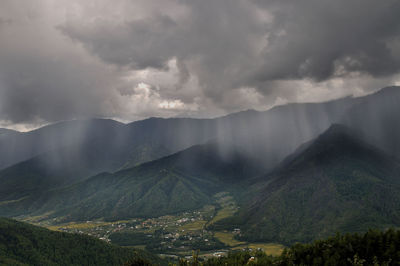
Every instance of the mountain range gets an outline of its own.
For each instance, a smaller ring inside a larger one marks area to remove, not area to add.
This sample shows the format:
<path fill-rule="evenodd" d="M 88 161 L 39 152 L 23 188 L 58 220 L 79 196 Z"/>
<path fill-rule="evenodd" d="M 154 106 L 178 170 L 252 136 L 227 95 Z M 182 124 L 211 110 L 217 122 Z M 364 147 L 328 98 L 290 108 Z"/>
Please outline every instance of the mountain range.
<path fill-rule="evenodd" d="M 27 197 L 2 206 L 1 210 L 7 213 L 15 211 L 14 215 L 20 215 L 26 213 L 36 214 L 54 212 L 51 217 L 64 217 L 63 221 L 80 220 L 87 220 L 103 218 L 111 220 L 135 217 L 153 217 L 197 209 L 211 202 L 214 194 L 224 189 L 233 189 L 232 185 L 227 188 L 227 184 L 233 184 L 237 183 L 248 175 L 262 174 L 264 169 L 259 167 L 251 160 L 238 153 L 232 152 L 225 154 L 218 150 L 218 146 L 214 143 L 208 143 L 203 145 L 197 145 L 169 156 L 128 169 L 121 170 L 113 174 L 109 173 L 102 173 L 78 183 L 58 189 L 50 190 L 40 196 Z"/>
<path fill-rule="evenodd" d="M 323 103 L 299 103 L 280 106 L 261 112 L 249 110 L 213 119 L 155 118 L 124 124 L 112 120 L 100 119 L 62 122 L 24 133 L 0 129 L 0 216 L 12 217 L 41 215 L 61 222 L 97 219 L 115 220 L 136 217 L 154 217 L 199 209 L 215 200 L 214 195 L 225 190 L 231 193 L 240 206 L 238 213 L 213 225 L 225 229 L 240 227 L 242 232 L 239 238 L 254 241 L 271 241 L 286 243 L 311 240 L 329 235 L 337 231 L 352 232 L 364 231 L 370 227 L 383 228 L 399 226 L 400 210 L 400 125 L 400 87 L 389 87 L 372 94 L 356 98 L 350 97 Z"/>

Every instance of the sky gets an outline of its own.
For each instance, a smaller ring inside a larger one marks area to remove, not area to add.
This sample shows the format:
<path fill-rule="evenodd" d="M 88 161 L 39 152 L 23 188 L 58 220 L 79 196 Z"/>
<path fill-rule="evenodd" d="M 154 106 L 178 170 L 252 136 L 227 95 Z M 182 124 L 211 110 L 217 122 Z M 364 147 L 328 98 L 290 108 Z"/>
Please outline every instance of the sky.
<path fill-rule="evenodd" d="M 382 87 L 400 84 L 400 0 L 349 0 L 110 0 L 0 0 L 0 127 L 26 130 L 58 121 L 96 117 L 111 118 L 126 122 L 153 117 L 214 117 L 247 109 L 266 110 L 274 106 L 292 102 L 320 102 L 350 95 L 358 96 L 373 92 Z"/>

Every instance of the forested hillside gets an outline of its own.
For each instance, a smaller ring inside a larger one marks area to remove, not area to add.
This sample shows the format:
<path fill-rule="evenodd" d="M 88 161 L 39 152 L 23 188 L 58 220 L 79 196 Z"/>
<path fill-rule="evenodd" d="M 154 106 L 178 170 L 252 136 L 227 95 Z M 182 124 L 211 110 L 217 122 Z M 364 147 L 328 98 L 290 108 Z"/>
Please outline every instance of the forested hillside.
<path fill-rule="evenodd" d="M 308 244 L 296 244 L 285 250 L 281 256 L 276 257 L 268 256 L 263 251 L 242 251 L 229 253 L 227 257 L 215 258 L 205 261 L 200 261 L 195 257 L 190 260 L 182 260 L 178 265 L 198 265 L 211 266 L 234 265 L 238 266 L 245 265 L 257 265 L 261 266 L 276 265 L 282 266 L 299 265 L 339 265 L 343 266 L 358 265 L 369 265 L 373 266 L 382 265 L 397 265 L 400 261 L 400 231 L 391 230 L 383 231 L 375 231 L 371 230 L 363 234 L 352 234 L 338 235 L 322 240 L 318 240 Z"/>
<path fill-rule="evenodd" d="M 0 218 L 0 264 L 3 265 L 105 265 L 121 265 L 139 258 L 150 259 L 157 263 L 158 259 L 157 257 L 138 250 L 127 248 L 122 248 L 88 236 L 79 234 L 74 234 L 52 231 L 39 227 L 9 219 L 4 218 Z"/>
<path fill-rule="evenodd" d="M 397 160 L 365 142 L 357 134 L 342 125 L 334 125 L 314 141 L 287 159 L 283 164 L 270 174 L 264 177 L 265 183 L 259 182 L 258 186 L 263 188 L 253 195 L 249 203 L 242 207 L 238 214 L 224 221 L 220 221 L 220 224 L 232 229 L 238 227 L 242 229 L 242 233 L 239 238 L 248 241 L 273 241 L 286 244 L 291 244 L 295 242 L 307 242 L 339 232 L 362 232 L 372 228 L 382 229 L 400 225 L 400 213 L 399 209 L 400 201 L 400 164 Z"/>

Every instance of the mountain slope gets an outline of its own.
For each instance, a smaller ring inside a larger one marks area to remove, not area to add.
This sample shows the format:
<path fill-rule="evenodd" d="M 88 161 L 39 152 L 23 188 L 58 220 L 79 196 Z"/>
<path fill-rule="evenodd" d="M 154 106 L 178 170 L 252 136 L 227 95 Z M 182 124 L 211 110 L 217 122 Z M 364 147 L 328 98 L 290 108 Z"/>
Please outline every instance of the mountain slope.
<path fill-rule="evenodd" d="M 37 197 L 49 190 L 81 181 L 89 177 L 104 171 L 115 171 L 125 166 L 128 162 L 134 165 L 170 154 L 168 150 L 145 143 L 136 146 L 135 140 L 130 138 L 125 125 L 111 120 L 98 120 L 77 121 L 65 122 L 49 126 L 27 133 L 14 133 L 11 139 L 6 137 L 2 139 L 0 134 L 0 150 L 10 148 L 2 158 L 4 164 L 8 159 L 13 161 L 13 156 L 26 156 L 41 153 L 29 159 L 6 168 L 0 171 L 0 201 L 19 200 L 28 196 Z M 28 149 L 28 153 L 22 152 Z"/>
<path fill-rule="evenodd" d="M 131 123 L 126 125 L 109 119 L 102 119 L 80 120 L 61 122 L 43 127 L 30 132 L 10 134 L 0 139 L 0 154 L 5 154 L 0 159 L 0 170 L 47 152 L 61 149 L 67 147 L 105 146 L 110 149 L 108 153 L 116 153 L 119 157 L 120 152 L 128 153 L 126 161 L 120 162 L 121 166 L 127 162 L 129 167 L 143 162 L 156 159 L 161 157 L 213 139 L 225 139 L 257 157 L 261 154 L 268 155 L 267 163 L 276 163 L 303 142 L 313 138 L 339 119 L 345 111 L 361 100 L 361 98 L 346 98 L 324 103 L 291 104 L 280 106 L 264 112 L 246 111 L 232 114 L 222 117 L 211 119 L 172 118 L 168 119 L 158 118 L 151 118 Z M 289 141 L 276 145 L 284 136 Z M 144 154 L 144 158 L 137 158 L 137 154 Z M 156 155 L 160 151 L 165 151 L 164 154 Z M 255 130 L 248 131 L 249 127 Z"/>
<path fill-rule="evenodd" d="M 6 134 L 0 134 L 0 169 L 2 169 L 50 151 L 54 151 L 68 147 L 100 147 L 105 146 L 102 151 L 122 157 L 119 167 L 126 166 L 134 166 L 140 163 L 156 159 L 197 144 L 201 144 L 212 139 L 225 139 L 258 158 L 262 158 L 262 162 L 272 167 L 288 155 L 292 153 L 299 145 L 316 137 L 329 127 L 333 123 L 344 123 L 350 127 L 361 128 L 381 140 L 383 146 L 390 147 L 393 142 L 397 142 L 398 102 L 400 98 L 400 87 L 390 87 L 373 94 L 357 98 L 350 97 L 322 103 L 300 103 L 278 106 L 264 112 L 248 111 L 236 113 L 213 119 L 172 118 L 168 119 L 154 118 L 134 122 L 126 125 L 112 120 L 102 119 L 81 120 L 62 122 L 46 126 L 33 131 L 22 133 L 13 131 Z M 395 128 L 397 133 L 390 134 L 390 126 Z"/>
<path fill-rule="evenodd" d="M 16 200 L 28 196 L 37 196 L 44 193 L 48 190 L 67 185 L 80 181 L 99 172 L 113 169 L 120 165 L 123 158 L 115 153 L 108 153 L 104 146 L 101 148 L 95 146 L 91 147 L 75 147 L 65 148 L 43 154 L 26 161 L 17 164 L 0 171 L 0 201 L 9 200 Z"/>
<path fill-rule="evenodd" d="M 147 257 L 151 259 L 158 260 L 155 256 L 149 255 L 143 251 L 118 247 L 88 236 L 82 235 L 50 231 L 46 229 L 28 224 L 15 221 L 10 219 L 0 218 L 0 264 L 5 265 L 120 265 L 139 257 Z"/>
<path fill-rule="evenodd" d="M 170 119 L 152 118 L 125 125 L 112 120 L 98 119 L 62 122 L 24 133 L 14 132 L 0 135 L 0 168 L 9 167 L 0 171 L 0 201 L 20 200 L 28 196 L 39 196 L 48 190 L 81 181 L 88 177 L 105 171 L 112 172 L 121 169 L 127 169 L 148 161 L 155 160 L 197 144 L 201 144 L 212 139 L 218 139 L 219 150 L 239 149 L 267 168 L 272 168 L 283 158 L 290 153 L 300 144 L 316 136 L 341 116 L 344 112 L 361 99 L 346 98 L 325 103 L 305 104 L 292 104 L 274 108 L 266 112 L 246 111 L 215 119 L 196 119 L 178 118 Z"/>
<path fill-rule="evenodd" d="M 228 153 L 219 150 L 215 143 L 211 142 L 207 144 L 194 146 L 181 152 L 129 169 L 110 174 L 106 173 L 95 176 L 87 180 L 65 188 L 48 191 L 39 197 L 23 199 L 19 201 L 4 202 L 0 206 L 0 214 L 12 213 L 16 215 L 20 213 L 41 214 L 52 212 L 51 217 L 64 217 L 64 220 L 86 220 L 98 218 L 114 219 L 121 219 L 131 217 L 151 217 L 191 210 L 200 208 L 213 201 L 212 196 L 219 191 L 234 189 L 237 184 L 264 171 L 264 169 L 254 165 L 252 161 L 238 152 L 232 151 Z"/>
<path fill-rule="evenodd" d="M 0 168 L 26 158 L 29 159 L 0 171 L 0 207 L 11 202 L 24 200 L 30 197 L 42 198 L 51 190 L 82 181 L 91 176 L 105 171 L 112 172 L 133 167 L 145 162 L 157 159 L 211 139 L 218 139 L 217 147 L 220 151 L 237 149 L 267 169 L 272 169 L 284 158 L 290 154 L 301 144 L 314 138 L 329 127 L 334 122 L 344 118 L 351 125 L 358 127 L 357 121 L 366 121 L 359 126 L 365 135 L 372 134 L 377 140 L 374 144 L 395 155 L 399 143 L 396 124 L 398 119 L 397 102 L 392 100 L 400 98 L 400 91 L 397 87 L 384 89 L 374 94 L 358 98 L 346 98 L 324 103 L 307 103 L 279 106 L 265 112 L 245 111 L 214 119 L 196 119 L 178 118 L 170 119 L 152 118 L 125 125 L 111 120 L 96 119 L 92 120 L 62 122 L 25 133 L 12 132 L 0 136 Z M 5 215 L 11 216 L 22 211 L 18 208 L 11 209 L 7 212 L 0 212 Z M 371 119 L 375 113 L 377 118 Z M 375 131 L 378 127 L 380 135 Z M 371 114 L 366 117 L 363 113 Z M 364 112 L 371 109 L 370 113 Z"/>
<path fill-rule="evenodd" d="M 19 134 L 19 132 L 14 130 L 4 128 L 0 128 L 0 138 L 1 136 L 14 135 Z"/>
<path fill-rule="evenodd" d="M 353 106 L 340 121 L 342 123 L 363 133 L 367 138 L 368 136 L 370 142 L 389 153 L 400 158 L 400 87 L 396 86 L 385 88 L 372 95 L 366 96 L 362 102 Z"/>
<path fill-rule="evenodd" d="M 93 120 L 70 121 L 53 124 L 28 132 L 13 134 L 8 134 L 7 138 L 0 138 L 0 152 L 7 155 L 0 158 L 0 169 L 4 168 L 29 159 L 49 151 L 53 151 L 65 147 L 74 146 L 78 147 L 88 141 L 100 143 L 109 136 L 118 136 L 124 124 L 112 120 L 98 119 L 91 119 Z"/>
<path fill-rule="evenodd" d="M 391 157 L 361 140 L 345 127 L 338 125 L 334 125 L 328 130 L 296 155 L 288 159 L 275 171 L 264 179 L 268 180 L 268 184 L 255 195 L 249 205 L 243 208 L 236 219 L 224 222 L 235 224 L 243 229 L 242 239 L 261 241 L 278 241 L 284 243 L 291 243 L 297 241 L 307 241 L 332 234 L 338 231 L 343 232 L 353 232 L 364 231 L 370 228 L 383 228 L 400 225 L 400 164 Z"/>

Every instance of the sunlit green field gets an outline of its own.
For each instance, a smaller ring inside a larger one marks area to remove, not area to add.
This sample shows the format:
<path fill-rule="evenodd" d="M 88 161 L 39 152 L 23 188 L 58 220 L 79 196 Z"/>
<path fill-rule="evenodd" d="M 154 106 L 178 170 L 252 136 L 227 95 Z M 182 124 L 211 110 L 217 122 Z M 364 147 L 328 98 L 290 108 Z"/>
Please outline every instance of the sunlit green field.
<path fill-rule="evenodd" d="M 230 196 L 227 192 L 222 192 L 215 195 L 215 196 L 220 207 L 220 208 L 213 219 L 207 225 L 211 225 L 216 222 L 221 220 L 232 216 L 236 213 L 237 209 L 236 203 L 233 198 L 234 197 Z"/>
<path fill-rule="evenodd" d="M 73 222 L 53 225 L 50 219 L 43 221 L 44 217 L 29 217 L 30 222 L 39 223 L 51 230 L 71 232 L 79 232 L 97 237 L 110 242 L 109 236 L 117 232 L 144 234 L 154 238 L 154 234 L 178 234 L 181 236 L 193 237 L 193 241 L 200 243 L 206 239 L 210 239 L 210 245 L 215 245 L 214 241 L 221 242 L 227 246 L 219 246 L 211 251 L 207 250 L 201 251 L 202 256 L 214 257 L 216 251 L 224 254 L 230 250 L 239 250 L 248 248 L 255 249 L 262 249 L 267 255 L 280 255 L 284 247 L 282 245 L 271 243 L 251 243 L 245 242 L 235 239 L 236 233 L 229 231 L 212 231 L 208 226 L 223 219 L 233 216 L 237 212 L 238 208 L 234 199 L 228 192 L 223 192 L 215 195 L 215 205 L 206 205 L 202 209 L 194 211 L 190 213 L 182 213 L 175 215 L 167 215 L 156 218 L 124 220 L 110 222 L 101 220 L 97 220 L 82 222 Z M 186 256 L 191 254 L 190 243 L 182 244 L 190 248 L 183 251 L 173 245 L 170 238 L 167 240 L 161 237 L 160 246 L 163 241 L 165 246 L 172 246 L 171 250 L 165 250 L 161 251 L 171 255 Z M 141 249 L 146 249 L 148 244 L 136 243 L 131 246 Z M 200 236 L 203 240 L 194 240 Z"/>
<path fill-rule="evenodd" d="M 200 221 L 196 221 L 194 222 L 188 223 L 180 227 L 181 230 L 190 231 L 202 230 L 204 227 L 207 221 L 201 220 Z"/>
<path fill-rule="evenodd" d="M 225 244 L 231 247 L 232 250 L 239 250 L 247 248 L 256 249 L 262 249 L 266 254 L 270 255 L 277 256 L 281 254 L 284 248 L 284 246 L 279 244 L 271 243 L 252 243 L 242 242 L 235 239 L 234 238 L 234 234 L 230 232 L 215 232 L 214 235 L 216 238 Z"/>
<path fill-rule="evenodd" d="M 53 230 L 59 230 L 60 228 L 75 229 L 86 229 L 95 228 L 101 226 L 105 226 L 114 224 L 130 222 L 126 220 L 120 220 L 122 221 L 107 222 L 97 221 L 85 222 L 77 223 L 73 222 L 65 224 L 55 225 L 51 226 L 47 226 L 48 229 Z"/>
<path fill-rule="evenodd" d="M 234 238 L 234 234 L 233 234 L 229 232 L 215 232 L 214 235 L 218 240 L 227 245 L 231 247 L 237 246 L 240 245 L 246 244 L 246 242 L 242 242 L 235 239 Z"/>
<path fill-rule="evenodd" d="M 235 247 L 232 249 L 234 250 L 246 248 L 257 249 L 262 249 L 266 254 L 270 255 L 277 256 L 281 255 L 285 247 L 283 245 L 272 243 L 249 243 L 249 244 L 241 246 Z"/>

